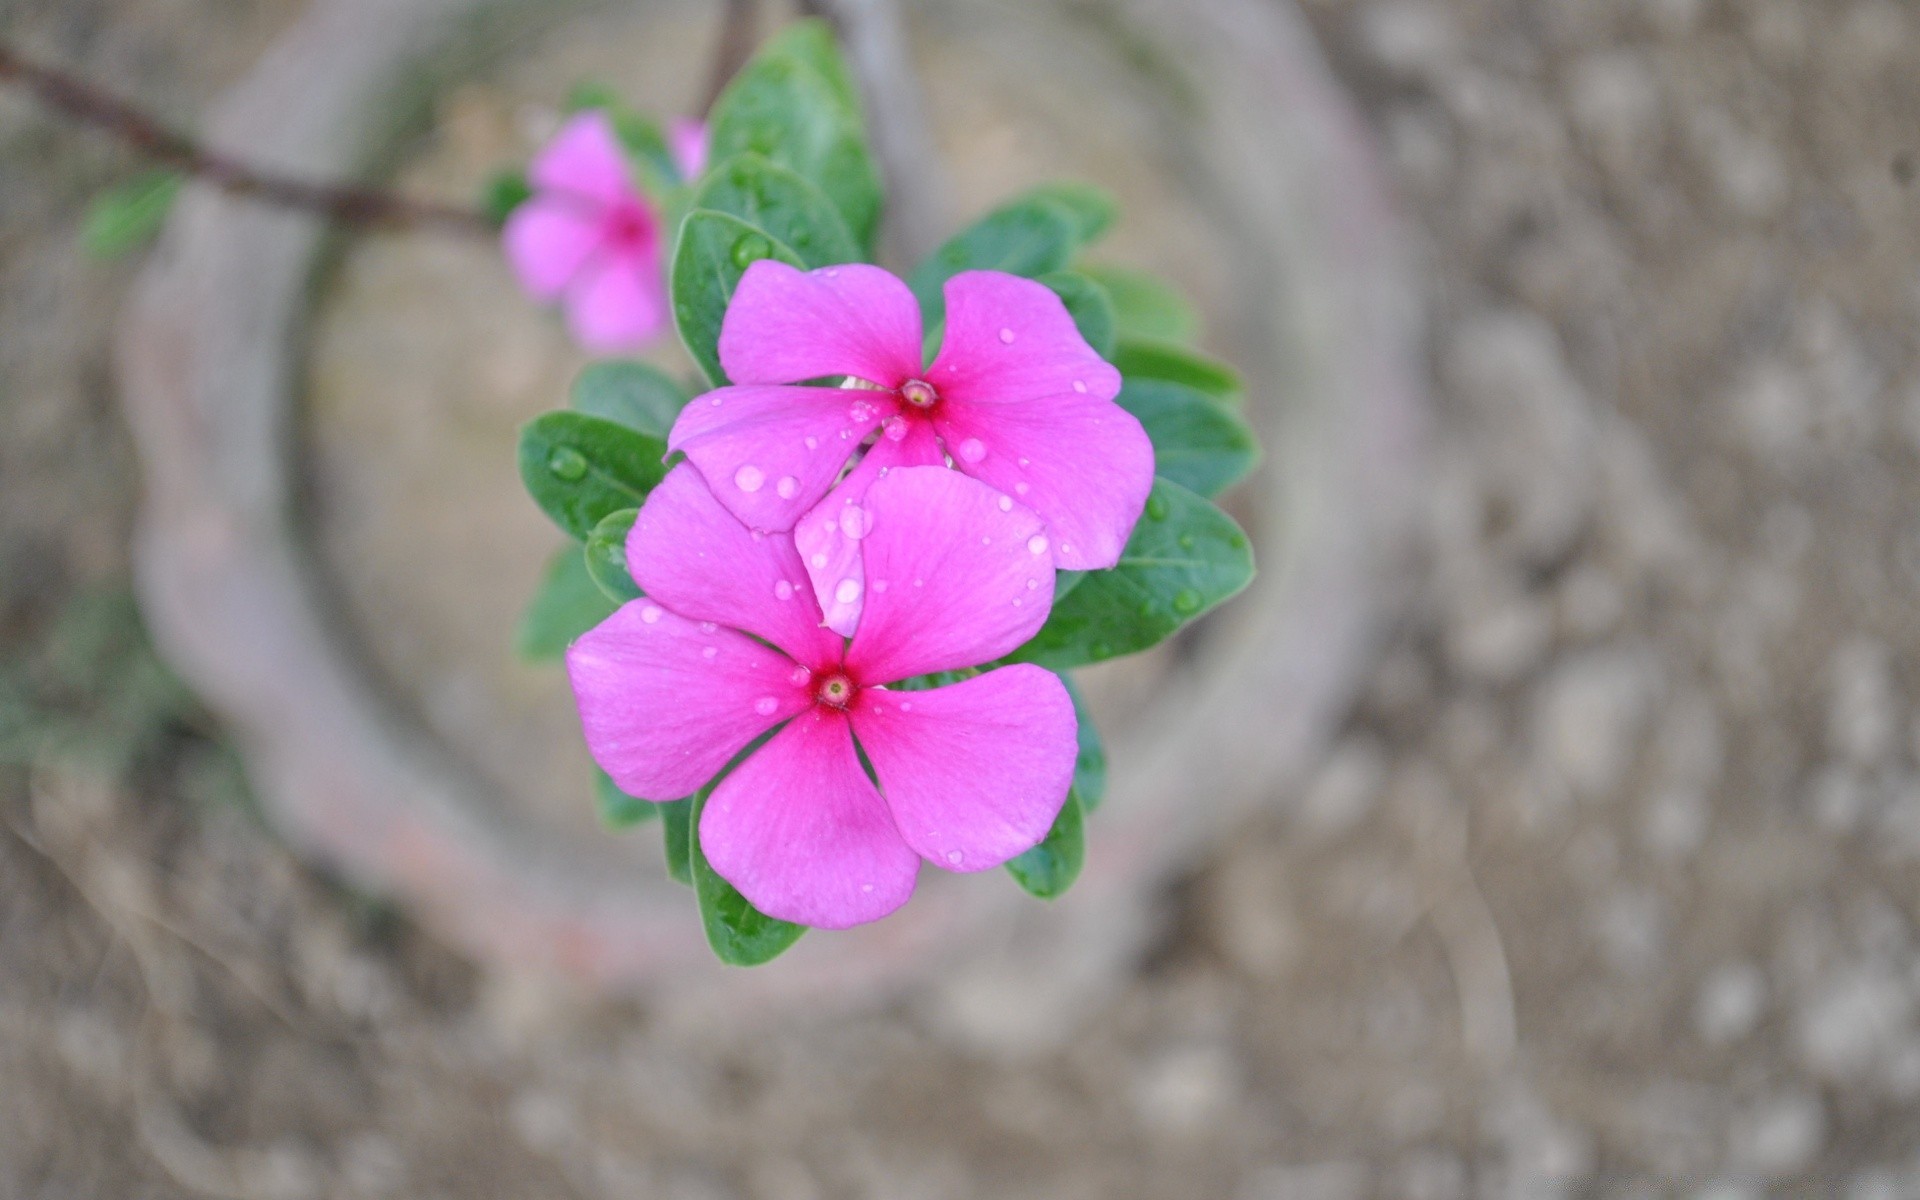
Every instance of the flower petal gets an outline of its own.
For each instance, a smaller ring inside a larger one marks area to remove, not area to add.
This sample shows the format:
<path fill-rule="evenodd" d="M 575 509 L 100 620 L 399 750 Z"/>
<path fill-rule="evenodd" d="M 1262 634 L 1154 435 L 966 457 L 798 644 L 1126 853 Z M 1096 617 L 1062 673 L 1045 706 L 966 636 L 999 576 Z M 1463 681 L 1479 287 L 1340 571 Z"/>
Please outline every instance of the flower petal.
<path fill-rule="evenodd" d="M 547 302 L 559 296 L 599 247 L 602 239 L 598 215 L 589 205 L 569 198 L 546 198 L 535 196 L 516 207 L 509 215 L 502 230 L 502 249 L 522 287 L 536 298 Z"/>
<path fill-rule="evenodd" d="M 787 530 L 825 495 L 863 439 L 898 406 L 893 397 L 866 390 L 819 387 L 725 387 L 695 398 L 680 414 L 669 436 L 669 448 L 684 452 L 707 479 L 719 501 L 748 526 L 767 530 Z"/>
<path fill-rule="evenodd" d="M 696 180 L 704 171 L 707 163 L 709 144 L 709 130 L 706 122 L 697 118 L 679 117 L 669 123 L 667 137 L 670 153 L 684 180 L 690 183 Z"/>
<path fill-rule="evenodd" d="M 649 254 L 609 254 L 586 267 L 569 290 L 566 301 L 570 330 L 581 347 L 590 351 L 611 351 L 634 348 L 651 340 L 663 328 L 666 308 L 663 282 L 657 255 Z"/>
<path fill-rule="evenodd" d="M 695 468 L 683 463 L 673 468 L 645 500 L 628 536 L 626 551 L 630 571 L 645 594 L 675 612 L 692 620 L 714 622 L 759 636 L 810 668 L 818 669 L 839 663 L 841 638 L 821 626 L 821 614 L 790 535 L 752 533 L 721 506 Z"/>
<path fill-rule="evenodd" d="M 806 272 L 770 258 L 753 263 L 742 276 L 724 316 L 718 347 L 721 363 L 729 379 L 738 384 L 783 384 L 830 376 L 852 376 L 890 390 L 918 375 L 922 369 L 920 312 L 916 300 L 903 282 L 881 268 L 863 264 L 833 266 Z"/>
<path fill-rule="evenodd" d="M 1084 395 L 1111 400 L 1122 386 L 1120 373 L 1097 355 L 1080 334 L 1060 298 L 1045 285 L 997 271 L 967 271 L 954 276 L 945 285 L 947 315 L 942 347 L 925 377 L 945 400 L 984 404 L 1024 401 L 1063 395 Z"/>
<path fill-rule="evenodd" d="M 935 420 L 958 469 L 1031 506 L 1047 523 L 1057 565 L 1066 570 L 1104 569 L 1115 565 L 1143 509 L 1154 480 L 1154 451 L 1148 436 L 1136 418 L 1111 400 L 1072 394 L 1013 404 L 945 404 Z"/>
<path fill-rule="evenodd" d="M 700 846 L 712 867 L 762 912 L 778 918 L 820 928 L 845 928 L 885 917 L 912 896 L 920 859 L 901 839 L 886 806 L 859 764 L 844 715 L 816 710 L 793 721 L 725 779 L 706 801 L 699 825 Z"/>
<path fill-rule="evenodd" d="M 854 730 L 875 771 L 897 827 L 909 846 L 939 867 L 968 873 L 996 866 L 1038 844 L 1047 835 L 1071 788 L 1077 753 L 1077 722 L 1068 692 L 1057 675 L 1031 664 L 1016 664 L 953 685 L 917 692 L 862 691 L 850 715 Z"/>
<path fill-rule="evenodd" d="M 1045 621 L 1052 602 L 1055 568 L 1041 518 L 1022 505 L 961 473 L 941 467 L 906 467 L 873 482 L 863 502 L 871 524 L 863 543 L 866 596 L 861 620 L 845 659 L 861 685 L 884 684 L 919 674 L 973 666 L 1001 656 L 1029 640 Z"/>
<path fill-rule="evenodd" d="M 861 505 L 871 484 L 885 472 L 902 466 L 944 466 L 946 460 L 931 426 L 924 421 L 895 417 L 854 470 L 794 527 L 794 541 L 808 574 L 826 625 L 844 636 L 853 636 L 863 606 L 865 581 L 860 544 L 867 530 L 867 516 Z"/>
<path fill-rule="evenodd" d="M 645 598 L 628 603 L 569 647 L 566 663 L 591 756 L 625 793 L 665 802 L 694 792 L 760 733 L 806 709 L 814 700 L 805 680 L 794 682 L 795 664 L 783 655 L 733 630 L 703 627 Z"/>
<path fill-rule="evenodd" d="M 581 111 L 567 120 L 553 138 L 531 159 L 527 178 L 535 191 L 552 191 L 595 200 L 608 205 L 639 195 L 629 170 L 627 157 L 607 113 L 598 109 Z"/>

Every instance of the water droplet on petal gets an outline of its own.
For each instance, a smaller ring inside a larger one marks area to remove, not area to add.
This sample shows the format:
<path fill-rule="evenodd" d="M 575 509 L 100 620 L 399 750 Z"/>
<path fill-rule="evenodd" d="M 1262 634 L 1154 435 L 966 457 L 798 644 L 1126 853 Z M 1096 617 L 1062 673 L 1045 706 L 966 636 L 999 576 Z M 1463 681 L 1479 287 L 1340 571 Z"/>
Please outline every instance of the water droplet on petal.
<path fill-rule="evenodd" d="M 717 631 L 718 625 L 714 622 L 708 621 L 706 622 L 701 622 L 699 626 L 700 630 L 705 633 L 712 633 Z"/>
<path fill-rule="evenodd" d="M 1011 344 L 1015 339 L 1015 332 L 1010 328 L 1003 327 L 999 332 L 999 340 L 1004 344 Z"/>
<path fill-rule="evenodd" d="M 1024 468 L 1030 465 L 1030 459 L 1024 456 L 1022 456 L 1017 459 L 1018 466 Z"/>
<path fill-rule="evenodd" d="M 888 581 L 883 579 L 874 581 L 872 585 L 872 590 L 876 593 L 884 593 L 888 587 Z"/>
<path fill-rule="evenodd" d="M 588 461 L 580 452 L 570 447 L 561 446 L 552 450 L 547 461 L 547 467 L 550 473 L 561 480 L 569 482 L 576 481 L 584 477 L 588 468 Z"/>
<path fill-rule="evenodd" d="M 898 442 L 904 440 L 910 430 L 909 423 L 904 419 L 896 417 L 887 421 L 884 427 L 886 435 L 891 441 Z"/>
<path fill-rule="evenodd" d="M 864 537 L 870 529 L 870 518 L 866 511 L 857 505 L 849 504 L 840 511 L 838 523 L 841 533 L 851 540 L 858 540 Z"/>
<path fill-rule="evenodd" d="M 720 407 L 723 403 L 723 397 L 715 393 L 710 400 L 711 407 Z"/>
<path fill-rule="evenodd" d="M 856 423 L 863 423 L 870 420 L 876 415 L 877 409 L 869 402 L 863 399 L 854 401 L 848 409 L 848 419 Z"/>
<path fill-rule="evenodd" d="M 815 569 L 823 568 L 827 565 L 828 557 L 825 553 L 819 552 L 811 556 L 810 563 Z"/>
<path fill-rule="evenodd" d="M 1003 512 L 1009 512 L 1013 506 L 1013 501 L 1009 496 L 1001 495 L 998 500 L 998 508 Z"/>
<path fill-rule="evenodd" d="M 874 889 L 874 885 L 871 883 L 863 883 L 860 890 L 864 893 L 871 893 Z"/>
<path fill-rule="evenodd" d="M 970 463 L 978 463 L 986 456 L 986 448 L 983 442 L 976 438 L 967 438 L 961 442 L 957 450 L 958 456 L 964 461 Z"/>
<path fill-rule="evenodd" d="M 709 660 L 714 659 L 718 653 L 718 647 L 709 645 L 703 648 L 702 653 L 702 657 Z"/>
<path fill-rule="evenodd" d="M 1043 535 L 1037 534 L 1028 539 L 1027 546 L 1031 554 L 1038 555 L 1044 553 L 1048 548 L 1048 539 Z"/>
<path fill-rule="evenodd" d="M 815 450 L 818 444 L 818 439 L 812 436 L 807 436 L 803 442 L 806 449 L 810 451 Z"/>
<path fill-rule="evenodd" d="M 806 666 L 796 666 L 789 676 L 790 682 L 797 686 L 805 685 L 811 679 L 811 672 Z"/>
<path fill-rule="evenodd" d="M 747 493 L 757 492 L 763 485 L 765 481 L 765 473 L 760 469 L 750 464 L 739 467 L 734 476 L 734 482 L 739 489 Z"/>
<path fill-rule="evenodd" d="M 791 599 L 794 590 L 793 586 L 788 580 L 777 580 L 774 586 L 774 593 L 777 599 L 784 601 Z"/>
<path fill-rule="evenodd" d="M 1017 608 L 1022 607 L 1023 601 L 1020 597 L 1015 597 L 1012 601 L 1012 605 Z"/>
<path fill-rule="evenodd" d="M 776 493 L 782 499 L 792 499 L 798 492 L 798 480 L 792 476 L 782 476 L 776 484 Z"/>
<path fill-rule="evenodd" d="M 899 705 L 901 712 L 909 712 L 912 708 L 912 703 L 908 701 L 904 701 Z"/>
<path fill-rule="evenodd" d="M 645 605 L 641 611 L 641 618 L 644 623 L 649 624 L 657 623 L 661 617 L 663 610 L 655 605 Z"/>
<path fill-rule="evenodd" d="M 1030 485 L 1024 481 L 1020 481 L 1015 484 L 1015 488 L 1016 494 L 1023 496 L 1027 494 L 1030 490 Z"/>
<path fill-rule="evenodd" d="M 1087 393 L 1087 387 L 1084 381 L 1076 379 L 1072 383 L 1072 388 L 1076 393 L 1083 394 Z"/>
<path fill-rule="evenodd" d="M 917 588 L 924 586 L 924 580 L 917 578 L 913 581 L 913 585 Z"/>
<path fill-rule="evenodd" d="M 762 715 L 772 715 L 776 710 L 778 706 L 777 700 L 772 696 L 763 696 L 756 701 L 754 707 L 756 712 Z"/>
<path fill-rule="evenodd" d="M 1026 584 L 1028 591 L 1037 590 L 1040 582 L 1036 579 L 1029 579 Z"/>
<path fill-rule="evenodd" d="M 955 865 L 961 864 L 964 860 L 964 855 L 962 851 L 958 850 L 950 850 L 945 856 L 948 863 Z"/>
<path fill-rule="evenodd" d="M 834 595 L 835 600 L 841 604 L 852 604 L 858 599 L 862 591 L 862 586 L 859 581 L 849 578 L 840 581 L 835 590 Z"/>

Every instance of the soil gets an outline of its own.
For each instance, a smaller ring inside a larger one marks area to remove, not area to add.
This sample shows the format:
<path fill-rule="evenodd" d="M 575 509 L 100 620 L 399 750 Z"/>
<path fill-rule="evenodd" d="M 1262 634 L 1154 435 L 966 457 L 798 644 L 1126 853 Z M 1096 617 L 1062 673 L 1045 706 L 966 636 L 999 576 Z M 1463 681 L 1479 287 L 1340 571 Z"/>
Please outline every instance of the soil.
<path fill-rule="evenodd" d="M 107 382 L 112 313 L 136 264 L 88 262 L 74 246 L 84 200 L 132 169 L 123 153 L 0 94 L 0 1015 L 0 1195 L 44 1197 L 1009 1197 L 1920 1196 L 1920 523 L 1920 366 L 1915 228 L 1920 16 L 1890 0 L 1326 0 L 1307 14 L 1380 135 L 1424 258 L 1441 439 L 1424 559 L 1398 630 L 1317 777 L 1242 830 L 1166 899 L 1166 932 L 1127 985 L 1046 1050 L 995 1056 L 913 1005 L 859 1017 L 800 1011 L 755 1026 L 606 1002 L 460 960 L 383 906 L 301 866 L 252 818 L 232 751 L 146 648 L 125 595 L 135 472 Z M 296 7 L 281 0 L 15 0 L 0 10 L 0 33 L 188 119 L 250 63 Z"/>

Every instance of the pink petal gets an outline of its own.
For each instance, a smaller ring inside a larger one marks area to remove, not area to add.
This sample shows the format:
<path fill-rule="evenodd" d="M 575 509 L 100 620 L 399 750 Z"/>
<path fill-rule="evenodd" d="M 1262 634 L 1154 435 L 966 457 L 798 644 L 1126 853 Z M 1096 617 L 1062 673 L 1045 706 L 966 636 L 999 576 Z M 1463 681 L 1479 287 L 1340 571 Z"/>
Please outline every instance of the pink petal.
<path fill-rule="evenodd" d="M 794 682 L 795 663 L 734 630 L 703 627 L 645 598 L 628 603 L 569 647 L 566 663 L 591 756 L 624 792 L 656 801 L 672 800 L 695 792 L 758 734 L 806 709 L 814 700 L 806 681 Z"/>
<path fill-rule="evenodd" d="M 656 254 L 611 254 L 586 267 L 569 290 L 566 301 L 570 329 L 578 345 L 590 351 L 601 352 L 636 348 L 651 340 L 663 329 L 666 307 L 663 279 Z"/>
<path fill-rule="evenodd" d="M 711 866 L 762 912 L 778 918 L 820 928 L 845 928 L 882 918 L 904 904 L 914 889 L 919 857 L 901 840 L 886 806 L 860 766 L 844 715 L 817 710 L 792 722 L 725 779 L 706 801 L 699 825 L 700 845 Z"/>
<path fill-rule="evenodd" d="M 876 266 L 848 264 L 806 272 L 769 258 L 753 263 L 742 277 L 725 314 L 718 345 L 721 363 L 729 379 L 738 384 L 782 384 L 833 376 L 853 376 L 888 390 L 921 373 L 921 320 L 917 302 L 902 281 Z"/>
<path fill-rule="evenodd" d="M 535 190 L 565 193 L 610 205 L 640 195 L 629 171 L 627 156 L 607 114 L 600 110 L 585 110 L 569 118 L 555 135 L 530 161 L 528 180 Z"/>
<path fill-rule="evenodd" d="M 1152 444 L 1138 420 L 1112 401 L 1089 395 L 1070 394 L 1024 403 L 975 405 L 948 402 L 935 420 L 957 468 L 1032 507 L 1047 523 L 1057 566 L 1070 570 L 1103 569 L 1115 565 L 1145 504 L 1155 476 Z"/>
<path fill-rule="evenodd" d="M 535 196 L 515 208 L 507 218 L 502 233 L 503 250 L 522 287 L 536 298 L 548 302 L 559 296 L 601 244 L 600 214 L 588 204 L 568 198 L 546 198 Z"/>
<path fill-rule="evenodd" d="M 941 349 L 925 377 L 945 400 L 982 404 L 1022 401 L 1065 395 L 1084 395 L 1111 400 L 1121 388 L 1120 372 L 1100 358 L 1082 338 L 1059 296 L 1041 284 L 1001 272 L 968 270 L 953 277 L 944 285 L 947 302 L 946 327 Z"/>
<path fill-rule="evenodd" d="M 853 636 L 863 604 L 865 579 L 860 545 L 868 524 L 861 504 L 869 487 L 884 472 L 900 466 L 944 466 L 946 460 L 930 425 L 924 421 L 896 416 L 854 470 L 794 527 L 794 542 L 808 573 L 826 625 L 844 636 Z"/>
<path fill-rule="evenodd" d="M 1053 596 L 1054 560 L 1041 518 L 1027 508 L 958 472 L 936 466 L 896 468 L 869 488 L 864 503 L 871 525 L 863 543 L 866 603 L 846 660 L 861 685 L 885 684 L 919 674 L 973 666 L 996 658 L 1027 642 L 1046 620 Z"/>
<path fill-rule="evenodd" d="M 634 523 L 626 544 L 627 560 L 635 580 L 647 596 L 688 619 L 714 622 L 759 636 L 815 670 L 839 664 L 841 639 L 820 625 L 821 614 L 789 534 L 753 534 L 718 503 L 696 469 L 684 463 L 673 468 L 649 496 Z"/>
<path fill-rule="evenodd" d="M 708 128 L 705 122 L 696 118 L 681 117 L 670 122 L 668 133 L 669 151 L 684 180 L 691 182 L 704 172 L 708 157 Z"/>
<path fill-rule="evenodd" d="M 918 692 L 862 691 L 850 715 L 855 732 L 876 773 L 899 832 L 909 846 L 934 864 L 955 871 L 980 871 L 1001 864 L 1044 839 L 1068 795 L 1075 768 L 1077 722 L 1070 697 L 1058 677 L 1039 667 L 1018 663 L 951 686 Z"/>
<path fill-rule="evenodd" d="M 892 395 L 844 388 L 747 386 L 722 388 L 696 398 L 682 411 L 669 435 L 669 448 L 684 452 L 705 476 L 719 501 L 750 527 L 786 531 L 833 486 L 843 466 L 870 432 L 898 406 Z"/>

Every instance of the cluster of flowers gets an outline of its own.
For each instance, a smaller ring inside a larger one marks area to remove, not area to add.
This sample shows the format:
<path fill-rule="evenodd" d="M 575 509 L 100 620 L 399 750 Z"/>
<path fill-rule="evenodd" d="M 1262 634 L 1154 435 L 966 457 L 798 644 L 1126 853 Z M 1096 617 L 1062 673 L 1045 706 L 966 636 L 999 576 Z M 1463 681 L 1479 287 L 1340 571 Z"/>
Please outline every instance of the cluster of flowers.
<path fill-rule="evenodd" d="M 1052 607 L 1056 570 L 1096 570 L 1116 563 L 1154 483 L 1154 450 L 1139 421 L 1114 402 L 1122 377 L 1085 342 L 1060 299 L 1040 283 L 992 271 L 965 271 L 945 283 L 946 317 L 938 355 L 925 363 L 921 309 L 905 283 L 878 267 L 854 263 L 806 271 L 765 259 L 747 268 L 724 313 L 718 355 L 730 384 L 693 398 L 676 421 L 668 446 L 684 457 L 648 496 L 632 525 L 625 557 L 641 595 L 573 643 L 566 660 L 591 754 L 624 792 L 661 802 L 689 796 L 734 764 L 701 807 L 696 836 L 709 865 L 764 914 L 805 925 L 838 929 L 885 917 L 911 896 L 922 860 L 960 873 L 991 869 L 1041 842 L 1066 801 L 1076 761 L 1076 715 L 1062 680 L 1033 664 L 993 665 L 1038 632 Z M 585 240 L 546 216 L 525 242 L 563 243 L 575 266 L 590 259 Z"/>

